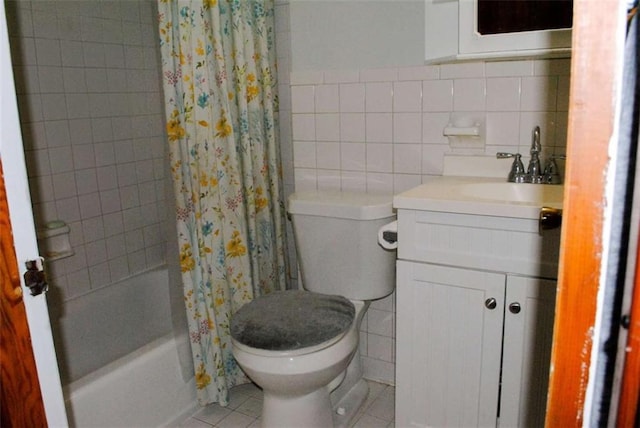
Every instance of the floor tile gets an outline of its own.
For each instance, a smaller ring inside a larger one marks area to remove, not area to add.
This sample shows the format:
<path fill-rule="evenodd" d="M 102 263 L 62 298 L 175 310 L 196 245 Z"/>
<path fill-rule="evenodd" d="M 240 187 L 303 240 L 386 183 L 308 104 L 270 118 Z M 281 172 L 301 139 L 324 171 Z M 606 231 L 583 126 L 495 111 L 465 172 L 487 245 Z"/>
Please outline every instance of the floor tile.
<path fill-rule="evenodd" d="M 388 421 L 394 420 L 395 410 L 395 395 L 394 388 L 387 388 L 378 395 L 378 396 L 365 411 L 366 414 Z"/>
<path fill-rule="evenodd" d="M 256 418 L 260 417 L 262 413 L 262 400 L 254 397 L 250 397 L 236 409 L 236 411 L 244 414 Z"/>
<path fill-rule="evenodd" d="M 190 428 L 258 428 L 260 424 L 260 417 L 262 413 L 262 390 L 253 384 L 243 384 L 230 389 L 230 401 L 228 407 L 222 407 L 217 404 L 212 404 L 200 409 L 193 415 L 182 422 L 179 427 Z M 394 407 L 395 387 L 372 381 L 367 381 L 369 386 L 369 395 L 363 407 L 351 423 L 349 427 L 358 428 L 376 428 L 381 427 L 394 428 Z"/>
<path fill-rule="evenodd" d="M 356 423 L 353 427 L 356 428 L 385 428 L 389 425 L 389 421 L 377 418 L 368 414 L 364 414 Z"/>
<path fill-rule="evenodd" d="M 226 408 L 222 407 L 217 404 L 211 404 L 196 412 L 193 416 L 193 418 L 197 419 L 210 424 L 214 425 L 221 420 L 230 414 L 233 410 Z"/>
<path fill-rule="evenodd" d="M 197 419 L 193 417 L 190 417 L 179 425 L 180 428 L 211 428 L 214 426 L 212 425 Z"/>
<path fill-rule="evenodd" d="M 252 424 L 257 418 L 249 416 L 238 412 L 232 412 L 230 414 L 215 425 L 218 428 L 245 428 Z"/>

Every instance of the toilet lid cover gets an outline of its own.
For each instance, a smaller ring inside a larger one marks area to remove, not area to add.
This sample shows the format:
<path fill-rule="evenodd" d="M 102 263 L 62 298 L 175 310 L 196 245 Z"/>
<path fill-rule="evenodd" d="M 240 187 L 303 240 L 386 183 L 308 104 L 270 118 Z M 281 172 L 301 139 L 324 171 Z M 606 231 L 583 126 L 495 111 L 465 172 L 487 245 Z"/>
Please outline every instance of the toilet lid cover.
<path fill-rule="evenodd" d="M 245 305 L 231 318 L 231 336 L 237 341 L 249 347 L 274 351 L 295 350 L 320 344 L 341 335 L 349 329 L 354 319 L 355 313 L 355 307 L 349 300 L 341 296 L 327 295 L 305 291 L 292 290 L 272 293 L 259 298 Z"/>

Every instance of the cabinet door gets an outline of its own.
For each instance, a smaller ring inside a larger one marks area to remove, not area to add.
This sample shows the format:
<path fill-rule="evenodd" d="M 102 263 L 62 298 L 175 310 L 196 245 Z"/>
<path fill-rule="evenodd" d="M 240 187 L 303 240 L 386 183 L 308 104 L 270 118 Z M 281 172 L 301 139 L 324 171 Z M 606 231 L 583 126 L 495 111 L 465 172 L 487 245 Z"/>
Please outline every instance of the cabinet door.
<path fill-rule="evenodd" d="M 495 426 L 498 402 L 505 277 L 499 274 L 402 261 L 397 261 L 397 340 L 396 363 L 396 426 Z M 495 306 L 486 301 L 495 298 Z"/>
<path fill-rule="evenodd" d="M 512 427 L 544 426 L 552 341 L 555 306 L 556 281 L 514 276 L 508 276 L 506 293 L 503 356 L 502 389 L 499 422 L 499 426 Z M 519 304 L 519 310 L 512 305 Z"/>

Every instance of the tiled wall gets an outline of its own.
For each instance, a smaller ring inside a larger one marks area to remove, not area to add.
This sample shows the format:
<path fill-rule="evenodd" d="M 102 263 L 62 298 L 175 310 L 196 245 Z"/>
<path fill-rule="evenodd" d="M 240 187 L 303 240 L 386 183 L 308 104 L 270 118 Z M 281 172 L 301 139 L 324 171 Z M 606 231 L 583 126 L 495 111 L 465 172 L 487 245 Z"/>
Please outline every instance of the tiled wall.
<path fill-rule="evenodd" d="M 444 155 L 450 153 L 494 156 L 497 151 L 521 152 L 526 163 L 529 151 L 533 126 L 540 125 L 544 155 L 565 153 L 569 83 L 569 60 L 521 60 L 517 61 L 462 63 L 445 65 L 335 71 L 293 72 L 290 76 L 293 165 L 284 162 L 285 170 L 293 168 L 295 189 L 340 189 L 394 194 L 418 185 L 428 176 L 441 175 Z M 393 384 L 395 380 L 395 303 L 392 295 L 372 304 L 363 323 L 361 334 L 361 352 L 366 378 Z M 457 122 L 466 118 L 481 119 L 486 125 L 486 146 L 479 148 L 452 149 L 442 131 L 450 121 Z M 505 177 L 511 162 L 505 159 Z M 283 152 L 289 148 L 283 139 Z"/>
<path fill-rule="evenodd" d="M 67 299 L 109 284 L 164 262 L 165 254 L 164 162 L 163 111 L 157 42 L 156 7 L 154 1 L 62 1 L 6 2 L 14 68 L 30 184 L 37 228 L 56 218 L 70 225 L 74 256 L 49 263 L 48 273 L 55 290 Z"/>
<path fill-rule="evenodd" d="M 442 174 L 443 154 L 454 153 L 493 155 L 498 151 L 520 151 L 526 159 L 530 147 L 532 128 L 538 124 L 541 128 L 543 154 L 564 153 L 568 106 L 569 60 L 525 61 L 474 63 L 348 71 L 296 72 L 291 75 L 292 131 L 296 189 L 336 189 L 396 193 L 421 183 L 425 176 Z M 479 149 L 452 150 L 442 132 L 450 121 L 457 122 L 466 118 L 486 120 L 486 146 Z"/>

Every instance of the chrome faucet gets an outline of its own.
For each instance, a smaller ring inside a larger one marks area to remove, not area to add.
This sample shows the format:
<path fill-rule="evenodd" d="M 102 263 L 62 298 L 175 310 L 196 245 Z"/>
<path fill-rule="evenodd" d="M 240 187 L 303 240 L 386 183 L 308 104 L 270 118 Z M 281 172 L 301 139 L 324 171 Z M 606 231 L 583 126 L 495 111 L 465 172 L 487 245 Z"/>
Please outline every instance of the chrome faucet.
<path fill-rule="evenodd" d="M 561 184 L 562 181 L 560 175 L 556 159 L 560 159 L 565 160 L 567 155 L 551 155 L 547 160 L 544 170 L 543 175 L 543 183 L 548 184 Z"/>
<path fill-rule="evenodd" d="M 508 177 L 508 182 L 519 183 L 548 184 L 561 184 L 561 179 L 556 159 L 566 159 L 565 155 L 550 155 L 545 165 L 544 170 L 542 170 L 540 160 L 541 149 L 540 134 L 540 127 L 536 126 L 533 131 L 530 152 L 531 156 L 526 173 L 521 158 L 521 154 L 517 153 L 499 152 L 495 154 L 498 159 L 510 158 L 514 158 Z"/>
<path fill-rule="evenodd" d="M 541 152 L 540 133 L 540 127 L 536 126 L 533 131 L 532 142 L 530 152 L 531 156 L 526 175 L 525 181 L 531 183 L 537 184 L 543 182 L 543 177 L 541 169 L 540 160 L 539 156 Z"/>
<path fill-rule="evenodd" d="M 498 152 L 495 156 L 499 159 L 511 158 L 512 156 L 514 159 L 510 171 L 508 175 L 508 182 L 519 183 L 525 182 L 525 178 L 526 176 L 523 164 L 521 158 L 521 154 L 517 153 Z"/>

